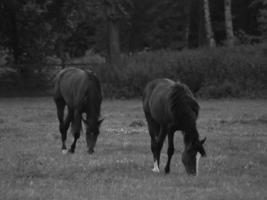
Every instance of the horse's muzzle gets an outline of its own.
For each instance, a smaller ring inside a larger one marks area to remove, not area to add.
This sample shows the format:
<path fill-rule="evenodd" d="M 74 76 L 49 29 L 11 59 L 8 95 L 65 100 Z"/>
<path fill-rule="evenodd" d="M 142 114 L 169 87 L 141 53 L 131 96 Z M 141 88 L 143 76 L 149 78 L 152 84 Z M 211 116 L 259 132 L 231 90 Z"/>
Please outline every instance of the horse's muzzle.
<path fill-rule="evenodd" d="M 94 150 L 93 149 L 89 149 L 88 152 L 89 154 L 93 154 L 94 152 Z"/>
<path fill-rule="evenodd" d="M 196 171 L 193 170 L 189 171 L 191 170 L 186 170 L 187 175 L 190 176 L 196 176 L 197 175 Z"/>

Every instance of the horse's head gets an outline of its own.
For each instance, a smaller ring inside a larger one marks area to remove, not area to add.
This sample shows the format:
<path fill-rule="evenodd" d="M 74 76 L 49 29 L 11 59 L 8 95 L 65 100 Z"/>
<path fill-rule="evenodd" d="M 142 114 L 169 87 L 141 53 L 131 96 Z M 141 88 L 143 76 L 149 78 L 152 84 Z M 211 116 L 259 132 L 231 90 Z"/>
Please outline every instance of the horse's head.
<path fill-rule="evenodd" d="M 94 151 L 94 149 L 97 139 L 97 138 L 99 134 L 99 130 L 100 126 L 104 119 L 99 119 L 94 121 L 86 119 L 87 120 L 83 119 L 83 120 L 86 125 L 86 138 L 88 149 L 88 151 L 91 155 Z"/>
<path fill-rule="evenodd" d="M 187 174 L 192 175 L 197 175 L 198 171 L 198 164 L 200 156 L 206 156 L 206 153 L 204 149 L 203 145 L 206 140 L 206 138 L 203 139 L 194 143 L 190 143 L 187 145 L 185 145 L 185 148 L 183 153 L 182 154 L 182 161 L 185 167 Z"/>

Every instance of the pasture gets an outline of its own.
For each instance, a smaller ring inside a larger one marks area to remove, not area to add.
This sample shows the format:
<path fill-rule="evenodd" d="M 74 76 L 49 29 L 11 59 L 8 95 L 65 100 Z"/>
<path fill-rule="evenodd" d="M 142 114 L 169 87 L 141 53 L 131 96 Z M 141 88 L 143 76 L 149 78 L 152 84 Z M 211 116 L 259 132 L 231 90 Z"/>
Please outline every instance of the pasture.
<path fill-rule="evenodd" d="M 61 142 L 56 115 L 56 108 L 51 98 L 2 98 L 0 102 L 0 199 L 6 200 L 21 199 L 89 200 L 98 199 L 102 200 L 125 199 L 129 200 L 140 199 L 144 200 L 153 199 L 190 199 L 207 200 L 226 199 L 230 200 L 245 199 L 267 199 L 267 100 L 218 100 L 200 101 L 201 110 L 198 125 L 201 138 L 208 136 L 205 146 L 207 153 L 207 157 L 200 160 L 199 177 L 190 177 L 186 175 L 184 167 L 181 162 L 181 152 L 183 148 L 181 133 L 177 132 L 175 136 L 175 146 L 176 150 L 171 165 L 171 171 L 169 175 L 165 175 L 163 170 L 167 156 L 165 143 L 161 157 L 161 174 L 154 174 L 151 170 L 153 165 L 150 147 L 150 140 L 142 110 L 141 101 L 137 100 L 123 101 L 115 100 L 104 101 L 102 107 L 102 113 L 105 119 L 101 128 L 101 132 L 93 155 L 87 155 L 84 132 L 78 141 L 75 154 L 61 155 Z M 69 148 L 73 138 L 68 133 L 67 144 Z"/>

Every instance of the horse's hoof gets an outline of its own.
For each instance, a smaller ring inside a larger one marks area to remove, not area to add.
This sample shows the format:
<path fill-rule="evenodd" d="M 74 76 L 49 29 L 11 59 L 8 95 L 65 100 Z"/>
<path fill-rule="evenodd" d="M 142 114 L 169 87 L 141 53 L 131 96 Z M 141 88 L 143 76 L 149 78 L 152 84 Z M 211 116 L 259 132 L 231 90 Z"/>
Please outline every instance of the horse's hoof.
<path fill-rule="evenodd" d="M 169 174 L 170 173 L 170 169 L 169 168 L 165 168 L 165 174 Z"/>
<path fill-rule="evenodd" d="M 90 154 L 93 154 L 94 152 L 94 150 L 90 149 L 92 150 L 88 150 L 89 155 Z"/>
<path fill-rule="evenodd" d="M 157 161 L 154 161 L 154 165 L 152 171 L 155 173 L 159 173 L 160 171 L 159 166 Z"/>
<path fill-rule="evenodd" d="M 68 153 L 67 149 L 62 149 L 62 154 L 64 155 Z"/>
<path fill-rule="evenodd" d="M 154 168 L 153 167 L 152 172 L 157 173 L 161 172 L 160 171 L 159 168 Z"/>
<path fill-rule="evenodd" d="M 75 152 L 73 149 L 69 149 L 69 151 L 68 152 L 72 154 Z"/>

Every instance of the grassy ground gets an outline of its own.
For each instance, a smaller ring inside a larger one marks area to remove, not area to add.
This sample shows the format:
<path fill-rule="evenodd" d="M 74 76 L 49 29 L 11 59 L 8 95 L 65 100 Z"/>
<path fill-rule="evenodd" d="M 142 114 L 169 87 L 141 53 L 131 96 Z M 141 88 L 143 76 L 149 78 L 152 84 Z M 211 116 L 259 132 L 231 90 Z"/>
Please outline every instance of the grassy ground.
<path fill-rule="evenodd" d="M 163 171 L 159 174 L 153 174 L 151 170 L 152 166 L 152 155 L 150 151 L 150 143 L 140 101 L 136 100 L 130 101 L 104 101 L 103 106 L 103 115 L 107 118 L 103 124 L 96 148 L 96 153 L 92 155 L 87 155 L 84 135 L 82 135 L 77 145 L 77 152 L 73 155 L 62 155 L 60 150 L 61 144 L 54 104 L 50 98 L 16 98 L 12 99 L 0 99 L 0 199 L 6 200 L 13 199 L 55 199 L 59 200 L 108 199 L 161 199 L 210 199 L 214 200 L 221 199 L 235 200 L 240 199 L 267 199 L 267 100 L 236 100 L 200 101 L 201 109 L 198 125 L 201 137 L 207 136 L 206 148 L 208 157 L 200 161 L 200 175 L 196 177 L 188 177 L 181 163 L 181 152 L 183 148 L 181 135 L 177 133 L 175 139 L 176 152 L 172 161 L 170 175 L 165 175 Z M 162 156 L 161 170 L 163 169 L 166 159 L 166 145 L 165 143 Z M 69 134 L 68 146 L 73 138 Z"/>

